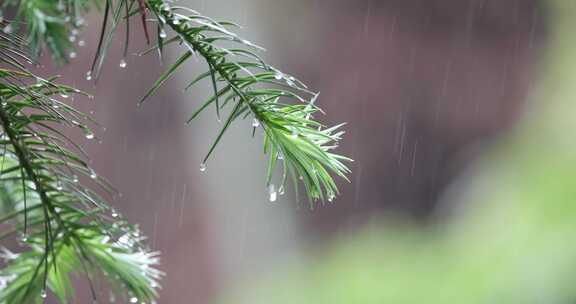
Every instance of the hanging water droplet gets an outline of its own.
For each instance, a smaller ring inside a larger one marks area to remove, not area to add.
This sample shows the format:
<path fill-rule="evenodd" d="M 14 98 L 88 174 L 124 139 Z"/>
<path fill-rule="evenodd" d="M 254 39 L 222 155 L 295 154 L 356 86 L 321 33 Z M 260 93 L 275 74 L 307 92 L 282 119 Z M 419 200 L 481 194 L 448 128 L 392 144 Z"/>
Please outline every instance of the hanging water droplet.
<path fill-rule="evenodd" d="M 277 198 L 278 195 L 274 184 L 270 184 L 269 187 L 269 198 L 270 202 L 274 202 L 278 199 Z"/>
<path fill-rule="evenodd" d="M 180 18 L 178 16 L 174 16 L 173 23 L 175 25 L 179 25 L 181 22 Z"/>
<path fill-rule="evenodd" d="M 167 3 L 163 3 L 160 7 L 160 9 L 164 12 L 168 12 L 172 9 L 170 7 Z"/>
<path fill-rule="evenodd" d="M 275 78 L 276 80 L 280 80 L 284 77 L 282 73 L 279 72 L 275 74 Z"/>
<path fill-rule="evenodd" d="M 74 183 L 78 183 L 79 179 L 78 180 L 78 176 L 74 175 L 72 178 L 72 180 Z"/>
<path fill-rule="evenodd" d="M 90 169 L 90 178 L 92 179 L 96 179 L 97 177 L 97 176 L 96 172 L 92 169 Z"/>
<path fill-rule="evenodd" d="M 109 301 L 110 303 L 114 303 L 116 302 L 116 298 L 114 294 L 111 292 L 110 291 L 109 297 Z"/>
<path fill-rule="evenodd" d="M 86 74 L 86 80 L 90 81 L 91 79 L 92 81 L 92 71 L 88 71 Z"/>
<path fill-rule="evenodd" d="M 114 218 L 116 218 L 120 215 L 115 211 L 117 210 L 112 210 L 111 216 Z"/>
<path fill-rule="evenodd" d="M 22 243 L 23 242 L 27 242 L 28 240 L 28 236 L 27 234 L 23 234 L 21 238 Z"/>
<path fill-rule="evenodd" d="M 89 130 L 85 133 L 85 138 L 88 139 L 93 139 L 95 137 L 94 133 Z"/>
<path fill-rule="evenodd" d="M 130 303 L 137 303 L 138 301 L 139 300 L 135 297 L 131 297 L 130 299 Z"/>
<path fill-rule="evenodd" d="M 61 181 L 57 181 L 56 188 L 59 192 L 60 191 L 64 189 L 63 188 Z"/>
<path fill-rule="evenodd" d="M 333 201 L 335 197 L 335 195 L 333 194 L 329 194 L 328 198 L 328 202 L 333 202 Z"/>
<path fill-rule="evenodd" d="M 65 93 L 61 93 L 60 95 L 61 97 L 66 99 L 67 98 L 70 96 Z"/>
<path fill-rule="evenodd" d="M 252 123 L 252 127 L 257 128 L 260 126 L 260 121 L 256 118 L 254 118 Z"/>
<path fill-rule="evenodd" d="M 167 36 L 167 34 L 165 30 L 163 29 L 161 29 L 159 33 L 159 37 L 162 38 L 166 38 Z"/>
<path fill-rule="evenodd" d="M 43 299 L 47 297 L 47 294 L 45 290 L 43 289 L 41 292 L 40 297 L 41 295 L 41 299 L 42 297 Z"/>
<path fill-rule="evenodd" d="M 3 32 L 7 34 L 8 34 L 12 33 L 13 29 L 12 25 L 10 24 L 8 24 L 8 25 L 4 27 Z"/>
<path fill-rule="evenodd" d="M 202 172 L 206 172 L 207 168 L 207 167 L 206 163 L 202 163 L 200 166 L 200 171 Z"/>
<path fill-rule="evenodd" d="M 75 35 L 70 35 L 69 38 L 70 43 L 71 42 L 75 42 L 77 38 Z"/>
<path fill-rule="evenodd" d="M 85 42 L 84 40 L 80 40 L 79 42 L 78 40 L 78 44 L 80 47 L 84 47 L 86 43 Z"/>
<path fill-rule="evenodd" d="M 279 153 L 277 158 L 279 159 L 277 160 L 284 160 L 284 157 L 282 153 Z"/>
<path fill-rule="evenodd" d="M 119 62 L 119 67 L 122 68 L 126 68 L 127 64 L 126 60 L 125 59 L 121 59 L 120 64 Z"/>
<path fill-rule="evenodd" d="M 292 138 L 296 139 L 298 137 L 299 133 L 298 129 L 297 128 L 293 128 L 291 136 L 292 136 Z"/>
<path fill-rule="evenodd" d="M 285 193 L 285 188 L 283 184 L 279 189 L 279 195 L 284 195 Z"/>
<path fill-rule="evenodd" d="M 75 52 L 70 52 L 69 55 L 70 58 L 73 59 L 77 57 L 77 53 Z"/>
<path fill-rule="evenodd" d="M 75 24 L 78 27 L 83 25 L 85 21 L 82 17 L 80 17 L 76 19 Z"/>

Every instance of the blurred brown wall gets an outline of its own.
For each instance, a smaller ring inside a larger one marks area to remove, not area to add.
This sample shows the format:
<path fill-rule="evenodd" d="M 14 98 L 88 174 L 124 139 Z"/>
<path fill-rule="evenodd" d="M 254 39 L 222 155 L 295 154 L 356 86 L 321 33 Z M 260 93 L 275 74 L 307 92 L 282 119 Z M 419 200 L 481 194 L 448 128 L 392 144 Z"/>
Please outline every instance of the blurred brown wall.
<path fill-rule="evenodd" d="M 335 203 L 310 213 L 302 213 L 302 219 L 321 234 L 355 226 L 393 210 L 409 214 L 421 219 L 430 219 L 443 191 L 472 161 L 486 146 L 513 123 L 522 105 L 533 77 L 531 71 L 537 61 L 539 48 L 544 36 L 545 13 L 538 1 L 498 0 L 418 0 L 342 1 L 316 1 L 320 28 L 317 34 L 319 41 L 313 52 L 313 63 L 301 68 L 314 77 L 313 86 L 323 92 L 321 104 L 327 111 L 329 121 L 349 123 L 343 149 L 355 159 L 351 184 L 344 184 L 344 196 Z M 289 61 L 298 67 L 298 58 Z"/>

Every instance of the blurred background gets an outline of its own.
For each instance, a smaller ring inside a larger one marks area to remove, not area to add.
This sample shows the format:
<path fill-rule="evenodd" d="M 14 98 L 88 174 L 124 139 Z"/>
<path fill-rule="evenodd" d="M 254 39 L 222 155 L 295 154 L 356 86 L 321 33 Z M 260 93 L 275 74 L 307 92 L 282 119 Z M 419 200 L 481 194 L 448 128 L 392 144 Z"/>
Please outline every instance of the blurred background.
<path fill-rule="evenodd" d="M 200 62 L 190 65 L 144 106 L 137 109 L 136 102 L 180 51 L 169 49 L 163 66 L 156 56 L 129 56 L 127 69 L 120 68 L 121 41 L 112 49 L 97 85 L 84 79 L 96 49 L 98 27 L 88 26 L 76 59 L 61 72 L 69 82 L 94 94 L 96 99 L 72 101 L 83 109 L 93 111 L 98 121 L 107 128 L 99 133 L 100 141 L 85 142 L 95 168 L 123 193 L 115 202 L 121 212 L 145 231 L 153 248 L 163 252 L 161 268 L 167 273 L 158 303 L 573 303 L 576 294 L 563 278 L 573 277 L 575 266 L 570 207 L 576 197 L 573 174 L 575 153 L 570 134 L 572 108 L 559 100 L 569 100 L 570 72 L 560 74 L 564 81 L 549 80 L 556 85 L 547 98 L 535 98 L 545 75 L 543 61 L 554 42 L 554 20 L 571 18 L 550 18 L 550 7 L 537 0 L 179 0 L 183 4 L 218 19 L 234 21 L 244 26 L 242 36 L 268 49 L 263 56 L 274 65 L 298 76 L 321 94 L 319 105 L 329 114 L 321 120 L 329 124 L 347 122 L 347 134 L 339 151 L 353 159 L 350 183 L 340 180 L 342 196 L 333 202 L 313 206 L 289 191 L 275 203 L 269 202 L 265 184 L 265 164 L 260 133 L 252 140 L 250 121 L 232 127 L 203 172 L 199 171 L 200 162 L 221 126 L 214 115 L 205 115 L 187 127 L 183 123 L 211 89 L 209 82 L 183 93 L 186 82 L 206 69 Z M 132 53 L 145 50 L 142 33 L 134 33 Z M 568 59 L 554 66 L 573 67 Z M 100 16 L 94 15 L 88 24 L 98 24 Z"/>

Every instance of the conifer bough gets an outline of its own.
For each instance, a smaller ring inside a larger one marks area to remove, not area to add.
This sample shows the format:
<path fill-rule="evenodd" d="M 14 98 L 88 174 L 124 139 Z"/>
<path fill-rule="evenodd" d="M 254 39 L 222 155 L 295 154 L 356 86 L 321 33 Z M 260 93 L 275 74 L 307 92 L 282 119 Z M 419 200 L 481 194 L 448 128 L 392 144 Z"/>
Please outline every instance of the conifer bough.
<path fill-rule="evenodd" d="M 349 171 L 345 164 L 349 159 L 333 152 L 342 136 L 341 125 L 328 128 L 313 118 L 322 111 L 315 105 L 318 95 L 308 89 L 304 83 L 266 63 L 257 54 L 261 48 L 237 36 L 233 31 L 236 25 L 229 22 L 218 22 L 191 9 L 163 0 L 8 0 L 0 5 L 2 20 L 0 25 L 0 125 L 2 130 L 0 180 L 0 224 L 9 229 L 2 230 L 1 239 L 19 237 L 21 254 L 4 249 L 5 268 L 0 271 L 0 303 L 41 303 L 49 291 L 63 303 L 68 303 L 74 294 L 70 275 L 81 271 L 89 281 L 93 298 L 97 301 L 105 290 L 122 302 L 137 303 L 151 303 L 156 299 L 162 272 L 154 268 L 158 261 L 158 253 L 147 248 L 137 227 L 131 226 L 78 176 L 84 175 L 112 195 L 114 190 L 88 166 L 82 148 L 63 134 L 63 128 L 79 128 L 89 140 L 95 137 L 90 127 L 95 124 L 89 117 L 61 101 L 71 94 L 84 94 L 76 89 L 55 83 L 55 79 L 42 79 L 27 69 L 45 46 L 57 62 L 64 63 L 75 56 L 74 45 L 84 20 L 82 16 L 92 5 L 101 8 L 103 15 L 100 38 L 92 66 L 87 75 L 88 80 L 98 78 L 107 51 L 115 34 L 122 29 L 125 36 L 124 56 L 129 52 L 130 18 L 140 18 L 146 41 L 154 46 L 144 53 L 157 51 L 161 56 L 166 46 L 180 47 L 182 54 L 157 80 L 139 103 L 145 102 L 166 81 L 193 57 L 201 58 L 206 64 L 206 71 L 190 81 L 188 88 L 203 80 L 210 83 L 214 93 L 190 116 L 189 123 L 208 108 L 215 107 L 218 120 L 222 116 L 223 126 L 202 162 L 201 169 L 205 170 L 207 162 L 228 128 L 239 119 L 252 119 L 253 134 L 260 128 L 264 135 L 264 151 L 268 156 L 267 182 L 271 200 L 275 200 L 278 192 L 282 193 L 289 177 L 298 193 L 298 184 L 302 182 L 310 202 L 333 199 L 339 192 L 333 176 L 345 178 Z M 273 173 L 281 166 L 282 178 L 275 182 Z"/>

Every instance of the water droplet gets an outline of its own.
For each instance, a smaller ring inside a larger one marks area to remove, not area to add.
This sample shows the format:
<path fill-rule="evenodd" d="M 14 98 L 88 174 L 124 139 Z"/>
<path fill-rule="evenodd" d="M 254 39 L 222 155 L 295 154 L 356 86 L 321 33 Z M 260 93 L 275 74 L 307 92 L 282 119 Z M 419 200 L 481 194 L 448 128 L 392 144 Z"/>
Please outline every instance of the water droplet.
<path fill-rule="evenodd" d="M 165 30 L 163 29 L 161 29 L 159 33 L 159 37 L 162 38 L 166 38 L 167 36 L 167 34 Z"/>
<path fill-rule="evenodd" d="M 284 195 L 285 193 L 285 189 L 283 184 L 279 189 L 279 195 Z"/>
<path fill-rule="evenodd" d="M 63 189 L 63 187 L 61 182 L 59 181 L 57 181 L 56 188 L 58 191 L 64 190 Z"/>
<path fill-rule="evenodd" d="M 4 27 L 3 32 L 7 34 L 8 34 L 12 33 L 13 29 L 12 25 L 10 24 L 8 24 L 8 25 Z"/>
<path fill-rule="evenodd" d="M 22 235 L 21 240 L 23 242 L 27 242 L 28 240 L 28 236 L 29 235 L 26 234 Z"/>
<path fill-rule="evenodd" d="M 131 297 L 130 299 L 130 303 L 137 303 L 138 301 L 139 300 L 135 297 Z"/>
<path fill-rule="evenodd" d="M 119 67 L 122 68 L 126 68 L 127 64 L 126 60 L 125 59 L 121 59 L 120 64 L 119 62 Z"/>
<path fill-rule="evenodd" d="M 78 180 L 78 176 L 74 175 L 72 178 L 72 180 L 74 183 L 78 183 L 79 179 Z"/>
<path fill-rule="evenodd" d="M 268 192 L 269 190 L 269 198 L 270 202 L 276 202 L 277 200 L 278 194 L 277 192 L 274 184 L 270 184 L 269 187 Z"/>
<path fill-rule="evenodd" d="M 85 42 L 84 40 L 80 40 L 79 42 L 78 40 L 78 44 L 80 47 L 84 47 L 86 43 Z"/>
<path fill-rule="evenodd" d="M 202 172 L 206 172 L 207 168 L 207 165 L 204 163 L 203 162 L 200 166 L 200 171 Z"/>
<path fill-rule="evenodd" d="M 111 216 L 114 218 L 116 218 L 120 215 L 114 210 L 112 210 Z"/>
<path fill-rule="evenodd" d="M 47 294 L 45 290 L 43 289 L 41 292 L 40 297 L 41 295 L 41 299 L 42 297 L 43 299 L 47 297 Z"/>
<path fill-rule="evenodd" d="M 281 80 L 284 76 L 283 74 L 278 72 L 278 73 L 275 74 L 275 79 L 277 80 Z"/>
<path fill-rule="evenodd" d="M 95 136 L 93 132 L 89 131 L 87 131 L 85 135 L 85 138 L 88 139 L 93 139 Z"/>
<path fill-rule="evenodd" d="M 109 302 L 111 303 L 115 303 L 116 301 L 115 295 L 111 292 L 110 293 L 109 298 Z"/>
<path fill-rule="evenodd" d="M 75 42 L 77 38 L 75 35 L 70 35 L 69 38 L 70 43 L 71 42 Z"/>
<path fill-rule="evenodd" d="M 86 80 L 90 81 L 91 79 L 92 81 L 92 71 L 88 71 L 86 74 Z"/>
<path fill-rule="evenodd" d="M 328 198 L 328 202 L 333 202 L 334 198 L 335 200 L 335 195 L 333 194 L 329 194 Z"/>
<path fill-rule="evenodd" d="M 252 123 L 252 127 L 257 128 L 260 126 L 260 121 L 256 118 L 254 118 Z"/>
<path fill-rule="evenodd" d="M 160 7 L 160 9 L 164 12 L 168 12 L 172 9 L 170 7 L 167 3 L 163 3 Z"/>
<path fill-rule="evenodd" d="M 277 158 L 279 159 L 277 160 L 284 160 L 284 157 L 282 153 L 279 153 Z"/>
<path fill-rule="evenodd" d="M 65 93 L 61 93 L 60 95 L 61 97 L 66 99 L 67 98 L 70 96 Z"/>
<path fill-rule="evenodd" d="M 70 52 L 69 55 L 70 58 L 73 59 L 77 57 L 77 53 L 75 52 Z"/>
<path fill-rule="evenodd" d="M 97 177 L 97 176 L 96 172 L 92 169 L 90 169 L 90 178 L 92 179 L 96 179 Z"/>
<path fill-rule="evenodd" d="M 76 19 L 75 25 L 78 26 L 78 27 L 83 25 L 85 21 L 82 17 L 80 17 Z"/>
<path fill-rule="evenodd" d="M 293 128 L 291 136 L 292 136 L 292 138 L 296 139 L 298 137 L 299 133 L 298 129 L 297 128 Z"/>

